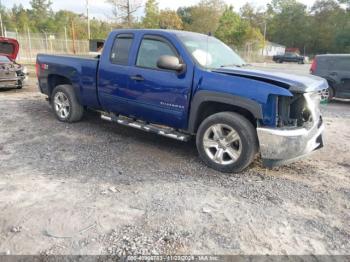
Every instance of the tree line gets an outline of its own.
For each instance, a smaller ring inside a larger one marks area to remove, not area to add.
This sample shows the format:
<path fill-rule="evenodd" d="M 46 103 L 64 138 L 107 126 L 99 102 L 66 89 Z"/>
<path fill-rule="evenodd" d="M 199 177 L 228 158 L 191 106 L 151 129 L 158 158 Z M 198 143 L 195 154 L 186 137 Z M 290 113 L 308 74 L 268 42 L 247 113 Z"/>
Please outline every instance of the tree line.
<path fill-rule="evenodd" d="M 103 20 L 94 18 L 90 19 L 91 38 L 105 38 L 113 28 L 155 28 L 185 30 L 214 35 L 228 44 L 237 48 L 241 48 L 250 43 L 263 47 L 265 39 L 289 47 L 298 48 L 309 55 L 321 53 L 350 53 L 350 0 L 318 0 L 310 7 L 294 0 L 273 0 L 264 7 L 256 7 L 248 3 L 241 7 L 239 11 L 235 11 L 234 7 L 226 4 L 223 0 L 202 0 L 196 5 L 181 7 L 176 10 L 160 9 L 157 0 L 148 0 L 144 2 L 140 0 L 104 0 L 111 6 L 112 16 Z M 27 31 L 44 33 L 48 32 L 63 35 L 65 27 L 70 35 L 73 29 L 78 39 L 87 39 L 87 19 L 86 14 L 79 14 L 66 10 L 52 11 L 52 0 L 31 0 L 31 8 L 25 8 L 21 5 L 15 5 L 11 8 L 0 7 L 3 25 L 9 31 L 15 31 L 22 33 Z M 143 16 L 138 18 L 137 14 L 140 8 L 144 8 Z"/>

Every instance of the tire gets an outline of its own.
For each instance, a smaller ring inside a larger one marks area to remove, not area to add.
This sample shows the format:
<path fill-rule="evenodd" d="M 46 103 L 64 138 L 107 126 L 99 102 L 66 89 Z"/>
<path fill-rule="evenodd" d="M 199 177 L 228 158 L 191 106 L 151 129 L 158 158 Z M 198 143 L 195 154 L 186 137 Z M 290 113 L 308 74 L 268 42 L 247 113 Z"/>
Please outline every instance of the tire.
<path fill-rule="evenodd" d="M 22 89 L 23 88 L 23 84 L 20 80 L 18 83 L 18 87 L 17 85 L 16 89 Z"/>
<path fill-rule="evenodd" d="M 321 103 L 324 102 L 330 103 L 333 100 L 334 96 L 334 89 L 330 86 L 326 89 L 322 89 L 324 90 L 319 91 L 319 93 L 321 97 Z"/>
<path fill-rule="evenodd" d="M 199 126 L 196 138 L 196 143 L 198 152 L 203 161 L 210 167 L 218 171 L 228 173 L 235 173 L 243 171 L 246 168 L 253 162 L 254 158 L 258 151 L 258 141 L 256 131 L 252 123 L 242 116 L 233 112 L 222 112 L 210 116 L 203 121 Z"/>
<path fill-rule="evenodd" d="M 78 102 L 72 86 L 70 85 L 60 85 L 55 87 L 52 93 L 51 100 L 51 105 L 58 120 L 64 122 L 70 122 L 68 123 L 76 122 L 81 120 L 83 116 L 84 110 L 83 106 Z"/>
<path fill-rule="evenodd" d="M 333 87 L 329 86 L 328 90 L 329 94 L 327 101 L 330 103 L 333 99 L 335 94 Z"/>

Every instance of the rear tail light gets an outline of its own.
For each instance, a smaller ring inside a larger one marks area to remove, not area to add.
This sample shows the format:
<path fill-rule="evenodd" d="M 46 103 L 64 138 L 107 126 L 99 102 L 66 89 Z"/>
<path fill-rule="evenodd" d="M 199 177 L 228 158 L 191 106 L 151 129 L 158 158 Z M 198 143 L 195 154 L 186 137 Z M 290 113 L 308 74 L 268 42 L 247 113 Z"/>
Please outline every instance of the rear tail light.
<path fill-rule="evenodd" d="M 315 57 L 313 61 L 310 69 L 310 73 L 312 74 L 316 72 L 317 68 L 317 58 Z"/>
<path fill-rule="evenodd" d="M 40 69 L 39 71 L 40 68 L 40 64 L 38 63 L 37 62 L 35 66 L 36 72 L 36 76 L 39 77 L 39 73 Z"/>
<path fill-rule="evenodd" d="M 39 64 L 37 61 L 36 66 L 36 73 L 37 77 L 39 77 L 41 72 L 48 69 L 48 64 Z"/>

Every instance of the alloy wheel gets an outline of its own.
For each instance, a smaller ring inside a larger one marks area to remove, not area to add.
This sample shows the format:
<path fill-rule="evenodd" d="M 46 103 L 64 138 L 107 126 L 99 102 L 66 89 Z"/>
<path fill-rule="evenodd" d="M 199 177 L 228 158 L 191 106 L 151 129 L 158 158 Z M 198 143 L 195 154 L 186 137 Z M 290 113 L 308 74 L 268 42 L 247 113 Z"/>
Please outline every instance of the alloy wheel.
<path fill-rule="evenodd" d="M 225 165 L 229 165 L 235 163 L 239 158 L 242 152 L 242 144 L 241 139 L 237 131 L 231 127 L 225 124 L 216 124 L 209 127 L 204 134 L 202 143 L 206 154 L 213 161 L 218 164 Z"/>
<path fill-rule="evenodd" d="M 69 99 L 68 98 L 65 93 L 61 92 L 57 92 L 54 97 L 54 107 L 57 114 L 61 119 L 65 119 L 68 118 L 71 108 Z"/>
<path fill-rule="evenodd" d="M 319 92 L 321 97 L 321 101 L 328 101 L 330 96 L 330 92 L 328 87 L 327 89 L 324 89 Z"/>

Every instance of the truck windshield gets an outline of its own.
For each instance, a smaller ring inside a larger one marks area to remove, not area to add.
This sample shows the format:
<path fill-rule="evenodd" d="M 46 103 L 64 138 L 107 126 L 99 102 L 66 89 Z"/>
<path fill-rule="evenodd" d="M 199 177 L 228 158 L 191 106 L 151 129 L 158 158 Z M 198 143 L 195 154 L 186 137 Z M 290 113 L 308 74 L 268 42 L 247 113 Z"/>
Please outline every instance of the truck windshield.
<path fill-rule="evenodd" d="M 189 34 L 179 34 L 178 36 L 186 48 L 191 54 L 198 64 L 205 68 L 210 69 L 216 69 L 222 67 L 231 67 L 236 66 L 240 67 L 246 64 L 243 59 L 224 43 L 214 37 L 209 36 L 200 34 Z"/>

